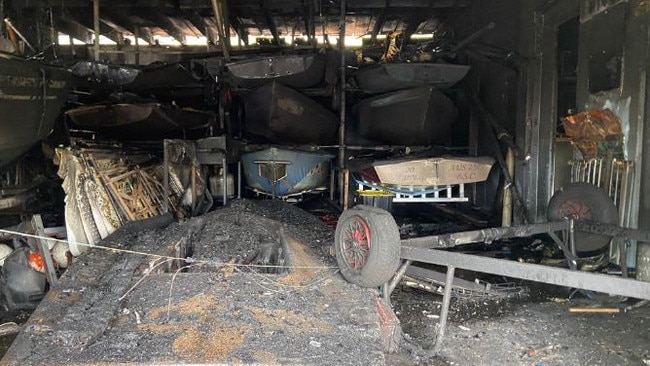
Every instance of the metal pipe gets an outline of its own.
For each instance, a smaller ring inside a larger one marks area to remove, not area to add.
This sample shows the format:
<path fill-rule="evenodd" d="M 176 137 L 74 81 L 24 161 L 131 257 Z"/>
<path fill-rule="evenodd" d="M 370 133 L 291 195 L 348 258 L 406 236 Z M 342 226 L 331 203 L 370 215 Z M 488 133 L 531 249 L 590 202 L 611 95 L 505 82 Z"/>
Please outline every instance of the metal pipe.
<path fill-rule="evenodd" d="M 622 174 L 621 193 L 618 207 L 619 213 L 619 225 L 624 226 L 625 224 L 625 213 L 627 209 L 628 193 L 628 183 L 629 183 L 628 179 L 629 169 L 626 161 L 624 170 Z"/>
<path fill-rule="evenodd" d="M 57 49 L 59 45 L 58 38 L 58 33 L 55 28 L 53 17 L 53 13 L 51 5 L 49 8 L 50 36 L 51 40 L 50 45 L 50 46 L 54 46 L 52 48 L 53 55 L 55 59 L 58 58 L 57 52 L 58 50 Z"/>
<path fill-rule="evenodd" d="M 496 240 L 517 237 L 525 237 L 540 234 L 566 230 L 569 224 L 565 221 L 557 221 L 553 222 L 508 227 L 504 227 L 488 228 L 480 230 L 460 232 L 456 233 L 437 235 L 408 239 L 401 240 L 401 245 L 423 248 L 446 248 L 464 244 L 477 243 L 482 242 L 487 243 L 491 243 Z"/>
<path fill-rule="evenodd" d="M 93 23 L 94 29 L 94 60 L 99 62 L 100 52 L 100 46 L 99 42 L 100 32 L 100 7 L 99 0 L 93 0 L 93 15 L 94 25 Z"/>
<path fill-rule="evenodd" d="M 387 285 L 387 295 L 390 296 L 405 274 L 412 262 L 411 260 L 406 260 L 399 268 L 391 280 Z"/>
<path fill-rule="evenodd" d="M 4 20 L 5 19 L 4 12 L 4 1 L 0 1 L 0 20 Z M 0 36 L 2 36 L 6 33 L 4 31 L 5 29 L 5 25 L 4 21 L 0 23 Z M 17 49 L 14 51 L 18 51 Z"/>
<path fill-rule="evenodd" d="M 418 248 L 406 246 L 401 246 L 401 259 L 409 259 L 432 264 L 452 266 L 473 271 L 481 272 L 567 287 L 588 290 L 641 299 L 650 299 L 650 283 L 637 280 L 623 278 L 597 273 L 591 273 L 541 265 L 479 256 L 452 252 L 442 250 Z M 650 256 L 648 256 L 645 263 L 650 263 Z"/>
<path fill-rule="evenodd" d="M 435 356 L 440 350 L 442 346 L 442 342 L 445 334 L 450 304 L 451 294 L 455 270 L 455 267 L 451 265 L 448 265 L 447 271 L 442 305 L 441 310 L 439 327 L 437 333 L 435 344 L 429 355 Z"/>
<path fill-rule="evenodd" d="M 136 65 L 140 65 L 140 55 L 139 38 L 140 32 L 138 27 L 136 26 L 134 29 L 134 36 L 135 50 L 134 61 Z"/>
<path fill-rule="evenodd" d="M 4 21 L 7 27 L 24 42 L 27 46 L 32 52 L 36 52 L 36 49 L 31 45 L 27 39 L 12 23 L 9 18 L 5 18 Z"/>
<path fill-rule="evenodd" d="M 350 174 L 348 169 L 344 169 L 344 182 L 342 188 L 344 195 L 343 204 L 343 208 L 344 210 L 349 208 L 349 178 Z"/>
<path fill-rule="evenodd" d="M 230 62 L 231 58 L 230 57 L 230 53 L 228 48 L 229 38 L 226 37 L 226 31 L 224 28 L 224 23 L 222 17 L 221 8 L 219 0 L 211 0 L 213 11 L 215 15 L 215 21 L 217 25 L 217 29 L 219 36 L 219 42 L 226 62 Z"/>
<path fill-rule="evenodd" d="M 629 227 L 632 213 L 632 204 L 630 199 L 626 209 L 625 221 L 623 226 L 625 227 Z M 630 161 L 628 164 L 629 164 L 630 174 L 630 183 L 629 192 L 634 192 L 634 189 L 635 179 L 633 179 L 634 173 L 635 175 L 634 163 Z"/>
<path fill-rule="evenodd" d="M 222 189 L 223 195 L 223 205 L 226 206 L 227 202 L 227 189 L 228 184 L 227 179 L 228 175 L 227 170 L 227 165 L 226 160 L 225 153 L 223 153 L 222 160 L 222 179 L 223 185 Z"/>
<path fill-rule="evenodd" d="M 577 257 L 577 253 L 575 237 L 575 222 L 573 218 L 569 218 L 569 233 L 568 238 L 569 242 L 569 246 L 571 253 L 574 257 L 574 258 Z"/>
<path fill-rule="evenodd" d="M 164 164 L 163 175 L 163 190 L 164 194 L 163 201 L 163 213 L 169 213 L 169 180 L 170 158 L 168 150 L 169 146 L 168 140 L 164 140 L 163 143 Z M 136 38 L 137 41 L 137 35 Z"/>
<path fill-rule="evenodd" d="M 238 188 L 238 199 L 241 199 L 242 181 L 242 172 L 241 161 L 238 161 L 237 167 L 238 171 L 238 182 L 237 180 Z"/>
<path fill-rule="evenodd" d="M 608 191 L 608 195 L 611 197 L 613 194 L 613 180 L 615 167 L 616 159 L 613 159 L 610 163 L 610 169 Z"/>
<path fill-rule="evenodd" d="M 614 182 L 614 203 L 617 207 L 619 203 L 619 192 L 621 180 L 621 170 L 617 165 L 616 170 L 616 178 Z"/>
<path fill-rule="evenodd" d="M 593 185 L 597 185 L 596 179 L 597 173 L 597 159 L 592 159 L 591 164 L 592 165 L 591 172 L 592 172 L 591 177 L 591 182 Z"/>
<path fill-rule="evenodd" d="M 348 189 L 344 185 L 345 153 L 345 132 L 346 102 L 346 73 L 345 50 L 345 45 L 346 25 L 345 21 L 346 15 L 346 0 L 341 0 L 340 7 L 339 36 L 340 68 L 340 81 L 339 91 L 340 107 L 339 144 L 338 158 L 339 178 L 339 200 L 340 204 L 343 204 L 344 198 L 344 190 Z"/>
<path fill-rule="evenodd" d="M 511 226 L 512 222 L 513 203 L 512 200 L 512 192 L 509 186 L 510 183 L 505 183 L 503 189 L 503 196 L 502 219 L 502 226 L 507 227 Z M 506 156 L 506 166 L 510 177 L 514 177 L 515 161 L 515 156 L 514 152 L 512 148 L 508 148 Z"/>
<path fill-rule="evenodd" d="M 330 181 L 329 188 L 330 186 L 329 193 L 329 199 L 330 201 L 334 201 L 334 194 L 336 187 L 335 169 L 333 165 L 330 165 Z"/>
<path fill-rule="evenodd" d="M 603 163 L 603 159 L 600 159 L 599 161 L 598 178 L 598 187 L 601 187 L 602 183 L 602 177 Z"/>
<path fill-rule="evenodd" d="M 451 52 L 456 53 L 470 43 L 477 39 L 481 37 L 497 26 L 494 22 L 487 23 L 487 25 L 470 35 L 466 38 L 459 42 L 456 46 L 452 48 Z"/>

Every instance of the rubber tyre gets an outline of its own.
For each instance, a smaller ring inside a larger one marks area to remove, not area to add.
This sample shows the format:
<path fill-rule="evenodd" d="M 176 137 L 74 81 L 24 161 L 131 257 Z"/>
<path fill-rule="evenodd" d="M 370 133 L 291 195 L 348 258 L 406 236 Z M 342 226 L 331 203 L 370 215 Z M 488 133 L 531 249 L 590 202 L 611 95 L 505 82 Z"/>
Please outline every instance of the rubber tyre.
<path fill-rule="evenodd" d="M 548 219 L 552 221 L 562 220 L 565 216 L 570 215 L 574 216 L 578 220 L 587 220 L 616 225 L 618 224 L 619 217 L 617 209 L 612 200 L 603 189 L 588 183 L 572 183 L 556 192 L 551 199 L 548 206 Z M 576 249 L 579 256 L 589 256 L 600 253 L 609 243 L 612 237 L 578 231 L 575 235 L 576 243 Z"/>
<path fill-rule="evenodd" d="M 338 221 L 335 234 L 335 248 L 337 263 L 344 278 L 351 283 L 364 287 L 372 288 L 377 287 L 389 281 L 395 273 L 400 263 L 400 254 L 401 246 L 398 226 L 390 213 L 384 210 L 369 206 L 359 205 L 343 212 Z M 350 258 L 350 244 L 354 232 L 367 237 L 368 248 L 364 257 L 356 266 Z"/>

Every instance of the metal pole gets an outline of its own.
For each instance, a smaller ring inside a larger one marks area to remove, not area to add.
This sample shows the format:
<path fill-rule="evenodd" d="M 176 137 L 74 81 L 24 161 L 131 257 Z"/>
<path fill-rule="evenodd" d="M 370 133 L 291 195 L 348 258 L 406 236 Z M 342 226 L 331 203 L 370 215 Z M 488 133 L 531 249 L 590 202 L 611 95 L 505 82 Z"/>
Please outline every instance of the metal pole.
<path fill-rule="evenodd" d="M 5 20 L 4 11 L 4 0 L 0 0 L 0 37 L 4 37 L 5 31 L 5 25 L 4 18 Z M 16 52 L 19 50 L 15 50 Z"/>
<path fill-rule="evenodd" d="M 211 0 L 212 6 L 215 16 L 215 21 L 217 25 L 218 34 L 219 34 L 221 48 L 226 62 L 230 62 L 230 55 L 228 47 L 229 39 L 228 35 L 225 34 L 227 30 L 224 29 L 224 23 L 222 17 L 221 8 L 219 0 Z"/>
<path fill-rule="evenodd" d="M 163 185 L 164 194 L 163 201 L 163 212 L 168 214 L 169 210 L 169 180 L 170 158 L 168 150 L 169 146 L 168 140 L 164 140 L 163 143 L 164 150 L 163 151 L 164 156 Z"/>
<path fill-rule="evenodd" d="M 512 199 L 512 191 L 507 182 L 504 186 L 503 190 L 502 227 L 508 227 L 512 225 L 512 214 L 513 210 Z M 506 166 L 509 173 L 512 178 L 514 176 L 515 162 L 515 156 L 513 148 L 508 148 L 506 158 Z"/>
<path fill-rule="evenodd" d="M 51 47 L 52 45 L 53 54 L 55 59 L 58 58 L 57 54 L 59 45 L 58 38 L 58 32 L 56 31 L 53 19 L 53 13 L 51 5 L 49 8 L 50 34 L 51 40 L 50 45 Z M 1 3 L 3 1 L 1 0 L 0 0 Z"/>
<path fill-rule="evenodd" d="M 440 321 L 435 344 L 431 352 L 431 355 L 436 355 L 440 350 L 442 346 L 442 341 L 445 334 L 448 315 L 450 303 L 451 293 L 455 270 L 455 266 L 448 266 L 444 291 L 441 312 L 440 317 Z"/>
<path fill-rule="evenodd" d="M 32 46 L 24 35 L 14 26 L 9 18 L 5 18 L 7 19 L 4 19 L 4 23 L 6 26 L 8 31 L 10 30 L 23 41 L 26 46 L 33 52 L 36 52 L 36 49 Z M 19 52 L 18 48 L 16 51 Z"/>
<path fill-rule="evenodd" d="M 93 0 L 93 7 L 94 29 L 94 60 L 99 62 L 100 48 L 99 42 L 100 30 L 100 21 L 99 17 L 100 7 L 99 0 Z"/>
<path fill-rule="evenodd" d="M 411 260 L 406 260 L 399 268 L 394 276 L 388 284 L 387 287 L 387 292 L 389 296 L 394 290 L 401 280 L 412 262 Z"/>
<path fill-rule="evenodd" d="M 237 198 L 241 199 L 242 195 L 241 196 L 242 184 L 242 170 L 241 161 L 239 161 L 237 166 L 238 172 L 238 178 L 237 182 L 238 186 L 237 191 L 238 191 L 237 196 Z"/>
<path fill-rule="evenodd" d="M 225 153 L 226 152 L 222 153 L 222 179 L 223 185 L 222 189 L 223 195 L 223 206 L 225 207 L 227 203 L 227 179 L 228 175 L 227 170 L 227 165 L 226 160 Z"/>
<path fill-rule="evenodd" d="M 345 49 L 345 45 L 346 25 L 345 21 L 346 11 L 346 0 L 341 0 L 340 6 L 339 39 L 340 65 L 340 87 L 339 91 L 340 103 L 340 114 L 339 137 L 339 154 L 338 158 L 339 172 L 339 203 L 343 205 L 344 197 L 344 193 L 347 187 L 344 187 L 345 151 L 345 137 L 346 97 L 346 90 L 345 86 L 346 78 Z"/>
<path fill-rule="evenodd" d="M 140 65 L 140 55 L 139 38 L 140 32 L 138 27 L 135 27 L 134 32 L 135 53 L 134 57 L 134 61 L 136 65 Z"/>
<path fill-rule="evenodd" d="M 401 258 L 438 265 L 453 266 L 457 268 L 538 282 L 567 287 L 593 291 L 641 299 L 650 299 L 650 283 L 637 280 L 623 278 L 597 273 L 591 273 L 528 263 L 522 263 L 513 261 L 452 252 L 434 249 L 427 249 L 414 247 L 402 246 L 401 251 Z M 648 262 L 650 264 L 650 256 L 647 256 Z"/>
<path fill-rule="evenodd" d="M 575 238 L 575 222 L 573 218 L 570 218 L 569 221 L 569 239 L 568 237 L 569 242 L 569 246 L 571 253 L 574 257 L 575 258 L 577 258 L 577 252 Z"/>

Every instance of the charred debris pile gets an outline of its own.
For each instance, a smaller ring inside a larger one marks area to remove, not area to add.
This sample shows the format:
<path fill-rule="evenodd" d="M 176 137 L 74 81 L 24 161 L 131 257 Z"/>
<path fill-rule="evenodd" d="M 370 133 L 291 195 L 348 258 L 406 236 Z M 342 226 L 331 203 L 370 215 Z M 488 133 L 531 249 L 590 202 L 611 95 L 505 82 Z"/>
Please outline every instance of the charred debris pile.
<path fill-rule="evenodd" d="M 333 230 L 312 216 L 290 204 L 277 200 L 233 200 L 227 206 L 201 216 L 177 222 L 155 219 L 126 224 L 98 244 L 105 248 L 91 248 L 76 258 L 76 265 L 70 267 L 48 293 L 6 355 L 6 359 L 25 364 L 107 363 L 129 363 L 166 364 L 170 362 L 223 363 L 269 363 L 348 364 L 358 362 L 384 364 L 374 293 L 345 282 L 327 253 Z M 35 342 L 40 345 L 31 352 L 25 352 L 25 347 Z"/>

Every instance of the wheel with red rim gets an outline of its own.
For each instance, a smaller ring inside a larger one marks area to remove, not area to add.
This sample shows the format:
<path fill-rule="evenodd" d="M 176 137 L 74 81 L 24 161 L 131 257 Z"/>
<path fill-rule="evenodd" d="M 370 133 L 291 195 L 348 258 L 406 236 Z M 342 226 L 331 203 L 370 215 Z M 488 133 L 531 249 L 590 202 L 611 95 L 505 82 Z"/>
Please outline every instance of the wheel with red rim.
<path fill-rule="evenodd" d="M 400 255 L 400 241 L 398 228 L 391 214 L 383 210 L 368 206 L 360 205 L 344 211 L 338 221 L 335 236 L 335 250 L 338 265 L 344 278 L 350 282 L 363 287 L 377 287 L 390 280 L 399 265 Z"/>
<path fill-rule="evenodd" d="M 548 219 L 554 221 L 560 220 L 570 217 L 576 220 L 586 220 L 609 224 L 618 224 L 618 214 L 617 209 L 612 200 L 603 189 L 588 183 L 572 183 L 556 192 L 551 199 L 548 206 Z M 588 256 L 600 253 L 609 243 L 612 237 L 582 232 L 576 232 L 576 248 L 579 255 L 584 256 Z"/>

